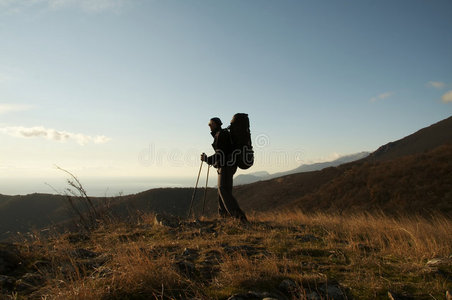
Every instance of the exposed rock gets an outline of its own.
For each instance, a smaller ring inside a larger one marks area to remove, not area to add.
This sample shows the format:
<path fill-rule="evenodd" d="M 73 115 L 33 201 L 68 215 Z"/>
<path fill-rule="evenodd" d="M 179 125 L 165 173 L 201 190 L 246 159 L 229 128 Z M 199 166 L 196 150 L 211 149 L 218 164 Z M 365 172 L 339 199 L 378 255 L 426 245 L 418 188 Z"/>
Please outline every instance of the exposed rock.
<path fill-rule="evenodd" d="M 205 280 L 211 280 L 219 273 L 220 269 L 218 266 L 204 264 L 202 261 L 199 271 L 200 277 Z"/>
<path fill-rule="evenodd" d="M 199 258 L 199 251 L 195 249 L 187 248 L 185 248 L 182 254 L 183 257 L 188 260 L 195 260 L 198 256 Z"/>
<path fill-rule="evenodd" d="M 111 257 L 110 255 L 101 255 L 103 256 L 94 257 L 96 258 L 83 259 L 78 263 L 79 267 L 82 267 L 88 270 L 90 270 L 98 268 L 102 266 L 108 261 L 112 258 Z"/>
<path fill-rule="evenodd" d="M 275 299 L 277 300 L 280 299 L 271 294 L 267 292 L 263 292 L 249 291 L 248 293 L 244 294 L 235 294 L 229 297 L 228 300 L 250 300 Z"/>
<path fill-rule="evenodd" d="M 69 242 L 71 243 L 75 243 L 89 240 L 89 236 L 85 234 L 81 233 L 72 233 L 74 234 L 70 234 L 66 237 Z"/>
<path fill-rule="evenodd" d="M 191 277 L 195 276 L 197 271 L 195 266 L 192 262 L 186 261 L 180 261 L 176 263 L 176 265 L 178 268 L 179 272 L 191 278 Z"/>
<path fill-rule="evenodd" d="M 247 295 L 249 297 L 253 297 L 261 299 L 264 298 L 271 298 L 273 295 L 267 292 L 263 292 L 249 291 Z"/>
<path fill-rule="evenodd" d="M 235 294 L 229 297 L 228 300 L 277 300 L 281 300 L 286 299 L 285 297 L 281 297 L 277 295 L 267 292 L 248 291 L 248 293 L 244 294 Z"/>
<path fill-rule="evenodd" d="M 452 275 L 450 271 L 452 264 L 452 259 L 448 258 L 434 258 L 429 260 L 428 260 L 423 271 L 426 274 L 438 275 L 443 277 L 446 278 L 450 278 Z"/>
<path fill-rule="evenodd" d="M 309 293 L 306 296 L 306 300 L 321 300 L 321 298 L 317 292 L 314 291 Z"/>
<path fill-rule="evenodd" d="M 247 300 L 249 299 L 246 295 L 242 294 L 235 294 L 231 296 L 226 300 Z"/>
<path fill-rule="evenodd" d="M 99 254 L 90 250 L 85 249 L 81 248 L 77 248 L 79 249 L 75 249 L 72 253 L 72 255 L 78 258 L 93 258 L 98 256 Z"/>
<path fill-rule="evenodd" d="M 163 226 L 168 227 L 175 228 L 179 227 L 180 223 L 180 221 L 177 217 L 170 215 L 156 214 L 154 220 L 154 225 Z"/>
<path fill-rule="evenodd" d="M 232 246 L 226 245 L 222 245 L 224 251 L 229 255 L 235 253 L 241 253 L 250 256 L 257 254 L 261 252 L 266 252 L 264 248 L 260 247 L 256 247 L 247 245 L 236 245 Z"/>
<path fill-rule="evenodd" d="M 309 234 L 304 234 L 306 235 L 301 235 L 295 236 L 295 239 L 300 241 L 303 242 L 310 242 L 321 241 L 322 239 L 313 235 Z"/>
<path fill-rule="evenodd" d="M 434 258 L 429 260 L 428 260 L 426 264 L 427 267 L 438 267 L 447 266 L 451 264 L 451 260 L 448 258 Z"/>
<path fill-rule="evenodd" d="M 300 289 L 297 283 L 291 279 L 284 279 L 279 285 L 278 287 L 279 289 L 280 290 L 286 294 L 291 295 L 293 295 L 297 293 Z"/>
<path fill-rule="evenodd" d="M 319 290 L 329 299 L 333 299 L 337 300 L 341 299 L 345 299 L 345 295 L 344 293 L 338 285 L 329 284 L 325 286 L 324 285 L 319 287 Z"/>
<path fill-rule="evenodd" d="M 221 253 L 219 251 L 215 250 L 211 250 L 206 253 L 205 254 L 205 260 L 207 261 L 211 261 L 216 262 L 221 261 Z"/>
<path fill-rule="evenodd" d="M 368 252 L 373 252 L 378 250 L 377 248 L 373 247 L 370 246 L 365 244 L 359 243 L 358 245 L 357 243 L 357 248 L 362 251 L 365 252 L 370 253 Z"/>
<path fill-rule="evenodd" d="M 215 229 L 212 227 L 202 227 L 200 228 L 199 229 L 199 233 L 202 234 L 216 233 Z"/>

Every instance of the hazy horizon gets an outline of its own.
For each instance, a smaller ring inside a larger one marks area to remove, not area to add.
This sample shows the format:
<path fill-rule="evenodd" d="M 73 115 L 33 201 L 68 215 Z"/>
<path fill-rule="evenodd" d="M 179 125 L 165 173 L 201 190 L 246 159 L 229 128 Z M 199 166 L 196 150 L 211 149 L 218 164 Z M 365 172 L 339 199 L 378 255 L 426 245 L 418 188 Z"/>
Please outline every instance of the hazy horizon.
<path fill-rule="evenodd" d="M 80 177 L 74 173 L 80 181 L 87 192 L 89 196 L 101 197 L 106 196 L 108 197 L 138 193 L 144 191 L 155 188 L 174 187 L 195 187 L 198 169 L 192 176 L 180 177 L 158 177 L 140 176 L 142 177 L 130 176 L 102 177 Z M 57 194 L 55 190 L 57 190 L 59 194 L 63 194 L 64 190 L 69 187 L 66 180 L 71 178 L 58 169 L 54 168 L 54 171 L 62 176 L 55 176 L 46 178 L 36 177 L 20 177 L 3 179 L 0 183 L 0 194 L 5 195 L 23 195 L 35 193 Z M 343 155 L 335 155 L 326 159 L 303 163 L 297 166 L 308 165 L 319 163 L 331 162 L 344 157 L 356 155 L 363 152 Z M 216 187 L 217 183 L 217 176 L 216 169 L 211 167 L 209 174 L 208 187 Z M 237 169 L 234 178 L 242 174 L 252 174 L 262 172 L 270 173 L 266 170 L 253 170 L 252 168 L 248 170 Z M 204 187 L 207 174 L 207 166 L 204 162 L 198 187 Z M 294 169 L 287 169 L 282 172 L 292 170 Z"/>
<path fill-rule="evenodd" d="M 102 196 L 112 197 L 122 195 L 133 194 L 154 188 L 167 187 L 190 187 L 195 185 L 195 179 L 187 177 L 177 178 L 166 178 L 142 177 L 117 177 L 113 178 L 78 178 L 87 192 L 88 196 L 104 197 Z M 53 189 L 54 187 L 58 192 L 58 194 L 63 194 L 65 188 L 69 187 L 64 176 L 60 178 L 52 178 L 45 180 L 41 178 L 20 178 L 4 179 L 0 184 L 0 194 L 5 195 L 23 195 L 36 193 L 57 194 Z M 48 184 L 52 186 L 51 188 Z"/>

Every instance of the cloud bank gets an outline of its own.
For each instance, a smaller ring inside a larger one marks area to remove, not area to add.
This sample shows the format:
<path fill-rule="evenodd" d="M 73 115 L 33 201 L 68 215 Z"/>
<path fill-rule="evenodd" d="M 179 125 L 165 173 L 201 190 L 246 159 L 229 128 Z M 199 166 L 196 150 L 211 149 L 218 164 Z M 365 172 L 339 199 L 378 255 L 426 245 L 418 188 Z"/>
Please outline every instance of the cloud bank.
<path fill-rule="evenodd" d="M 25 127 L 15 126 L 13 127 L 0 127 L 0 132 L 14 137 L 30 138 L 35 137 L 39 137 L 44 138 L 49 140 L 60 141 L 74 140 L 81 145 L 85 145 L 89 143 L 100 144 L 106 143 L 112 139 L 103 135 L 91 136 L 79 133 L 73 133 L 65 131 L 59 131 L 54 129 L 46 128 L 41 126 L 29 127 Z"/>
<path fill-rule="evenodd" d="M 448 103 L 452 102 L 452 90 L 451 90 L 447 92 L 442 96 L 442 100 L 444 103 Z"/>
<path fill-rule="evenodd" d="M 379 95 L 370 99 L 370 102 L 375 102 L 379 100 L 385 99 L 392 96 L 395 93 L 393 92 L 387 92 L 385 93 L 379 94 Z"/>
<path fill-rule="evenodd" d="M 0 103 L 0 114 L 3 114 L 11 112 L 22 111 L 31 109 L 33 107 L 32 105 L 16 104 Z"/>

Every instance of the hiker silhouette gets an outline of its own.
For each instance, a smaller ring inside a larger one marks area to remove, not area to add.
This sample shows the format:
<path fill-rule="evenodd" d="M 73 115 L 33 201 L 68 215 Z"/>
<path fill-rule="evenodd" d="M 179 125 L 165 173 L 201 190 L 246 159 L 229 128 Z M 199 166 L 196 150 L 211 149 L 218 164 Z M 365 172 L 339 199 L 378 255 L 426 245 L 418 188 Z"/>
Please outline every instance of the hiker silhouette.
<path fill-rule="evenodd" d="M 218 116 L 210 119 L 208 124 L 211 130 L 211 134 L 214 138 L 212 146 L 215 151 L 214 155 L 208 156 L 204 153 L 201 154 L 201 160 L 217 168 L 218 178 L 218 212 L 221 217 L 233 217 L 245 222 L 247 222 L 245 213 L 241 210 L 237 201 L 232 193 L 233 183 L 233 176 L 238 168 L 236 163 L 231 164 L 230 161 L 233 149 L 232 143 L 227 129 L 221 128 L 222 123 Z"/>

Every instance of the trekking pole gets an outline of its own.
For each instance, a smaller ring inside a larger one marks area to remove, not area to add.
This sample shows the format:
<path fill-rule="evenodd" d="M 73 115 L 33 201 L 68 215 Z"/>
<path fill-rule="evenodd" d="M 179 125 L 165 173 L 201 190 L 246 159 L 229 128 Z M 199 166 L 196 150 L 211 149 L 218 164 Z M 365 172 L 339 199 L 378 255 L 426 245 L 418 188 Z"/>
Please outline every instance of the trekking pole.
<path fill-rule="evenodd" d="M 194 200 L 196 193 L 198 183 L 202 167 L 203 163 L 203 161 L 202 160 L 200 166 L 199 170 L 198 175 L 196 182 L 195 188 L 193 192 L 191 201 L 189 209 L 188 216 L 187 218 L 191 218 L 190 217 L 192 213 L 192 208 Z"/>
<path fill-rule="evenodd" d="M 209 175 L 210 165 L 208 165 L 208 167 L 206 181 L 204 196 L 203 203 L 202 211 L 202 215 L 204 216 L 204 212 L 206 200 L 207 190 L 208 185 L 208 181 Z"/>

